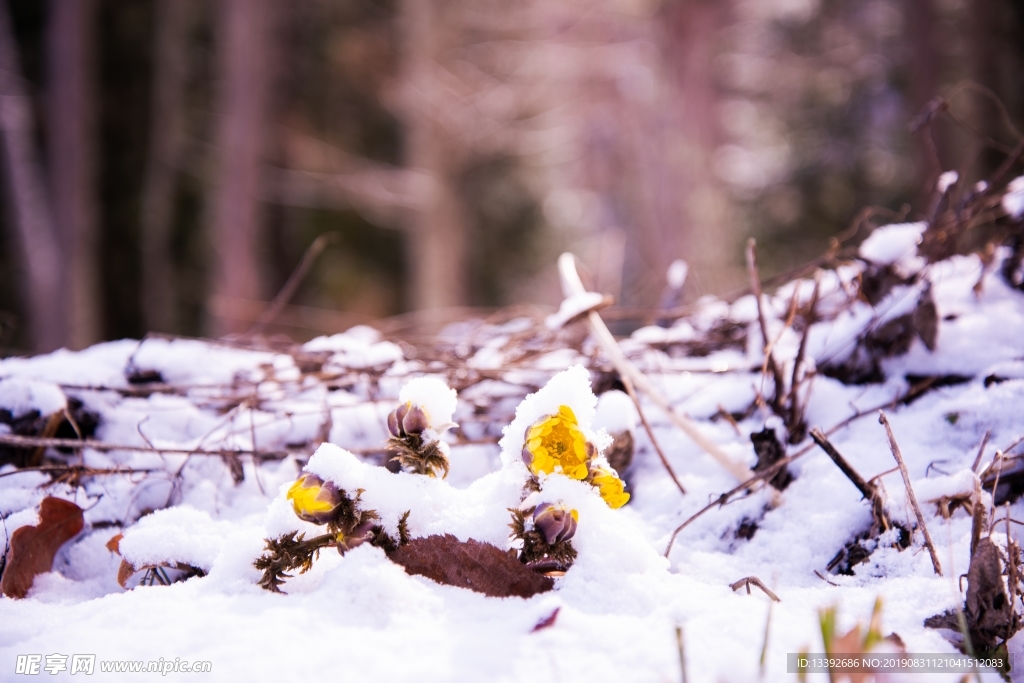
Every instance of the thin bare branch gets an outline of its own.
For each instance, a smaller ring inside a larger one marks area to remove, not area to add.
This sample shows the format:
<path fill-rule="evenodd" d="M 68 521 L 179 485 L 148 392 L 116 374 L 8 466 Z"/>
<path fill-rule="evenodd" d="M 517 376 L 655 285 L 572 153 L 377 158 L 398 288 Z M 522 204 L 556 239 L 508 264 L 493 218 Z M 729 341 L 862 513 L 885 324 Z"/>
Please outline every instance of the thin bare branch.
<path fill-rule="evenodd" d="M 869 483 L 853 468 L 819 429 L 814 429 L 809 433 L 812 439 L 833 461 L 862 494 L 864 498 L 871 500 L 876 496 L 877 490 L 875 486 Z"/>
<path fill-rule="evenodd" d="M 749 489 L 757 482 L 772 479 L 781 469 L 814 449 L 815 444 L 810 444 L 793 454 L 781 459 L 768 468 L 754 475 L 751 479 L 740 484 L 722 495 L 692 515 L 676 528 L 671 535 L 663 556 L 668 557 L 670 553 L 676 538 L 686 527 L 713 508 L 723 506 L 735 495 Z M 885 408 L 890 408 L 911 399 L 923 390 L 918 387 L 911 387 L 907 392 L 884 404 L 876 406 L 866 410 L 859 411 L 841 421 L 826 431 L 825 434 L 830 435 L 843 428 L 856 420 Z"/>
<path fill-rule="evenodd" d="M 590 311 L 587 318 L 592 335 L 609 358 L 622 378 L 627 376 L 639 391 L 643 392 L 660 408 L 665 412 L 669 419 L 740 481 L 746 481 L 754 478 L 754 473 L 744 465 L 735 461 L 717 444 L 705 435 L 690 418 L 675 411 L 670 403 L 644 374 L 627 358 L 610 332 L 601 319 L 598 313 Z M 575 257 L 569 253 L 565 253 L 558 259 L 564 294 L 569 297 L 586 292 L 576 270 Z"/>
<path fill-rule="evenodd" d="M 891 451 L 898 464 L 907 492 L 910 502 L 922 531 L 927 549 L 928 549 L 935 573 L 942 577 L 941 568 L 934 545 L 927 528 L 925 520 L 915 495 L 906 466 L 888 420 L 883 411 L 879 410 L 879 421 L 885 428 Z"/>
<path fill-rule="evenodd" d="M 338 232 L 323 233 L 313 241 L 305 252 L 300 262 L 270 305 L 248 331 L 250 336 L 261 332 L 278 317 L 284 308 L 291 300 L 301 283 L 305 278 L 321 253 L 332 243 L 338 242 Z"/>
<path fill-rule="evenodd" d="M 653 446 L 670 477 L 679 489 L 681 494 L 685 495 L 686 491 L 672 468 L 644 414 L 641 404 L 632 383 L 627 377 L 623 377 L 623 384 L 626 389 L 636 408 L 642 424 Z"/>
<path fill-rule="evenodd" d="M 774 357 L 771 347 L 762 300 L 763 296 L 756 260 L 756 240 L 750 238 L 747 243 L 746 252 L 746 261 L 751 284 L 751 289 L 756 301 L 760 329 L 763 341 L 763 349 L 767 369 L 771 372 L 774 384 L 774 393 L 771 403 L 773 409 L 776 414 L 784 417 L 785 410 L 782 402 L 785 389 L 785 384 L 782 373 Z"/>
<path fill-rule="evenodd" d="M 970 470 L 977 474 L 980 463 L 991 434 L 991 430 L 987 430 L 984 435 L 980 445 L 975 459 Z"/>
<path fill-rule="evenodd" d="M 769 598 L 775 602 L 781 602 L 781 600 L 774 592 L 767 588 L 763 582 L 757 576 L 748 576 L 730 584 L 730 588 L 735 592 L 742 587 L 746 588 L 747 594 L 751 594 L 750 587 L 752 585 L 762 590 Z"/>

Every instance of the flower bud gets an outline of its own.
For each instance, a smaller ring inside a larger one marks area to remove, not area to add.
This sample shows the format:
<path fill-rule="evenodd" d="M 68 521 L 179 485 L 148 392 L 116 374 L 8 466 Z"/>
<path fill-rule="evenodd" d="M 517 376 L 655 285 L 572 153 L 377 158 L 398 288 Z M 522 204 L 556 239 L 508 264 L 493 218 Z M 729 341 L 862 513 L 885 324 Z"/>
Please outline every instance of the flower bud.
<path fill-rule="evenodd" d="M 403 438 L 406 434 L 403 428 L 403 422 L 405 417 L 411 406 L 409 402 L 401 404 L 387 416 L 387 424 L 389 432 L 396 438 Z"/>
<path fill-rule="evenodd" d="M 348 551 L 364 543 L 373 537 L 372 526 L 373 528 L 373 521 L 368 521 L 359 525 L 348 534 L 340 533 L 336 534 L 335 539 L 337 546 L 338 552 L 343 555 Z"/>
<path fill-rule="evenodd" d="M 417 405 L 411 405 L 409 408 L 402 421 L 403 432 L 408 435 L 420 435 L 428 426 L 428 422 L 427 417 L 423 410 Z"/>
<path fill-rule="evenodd" d="M 574 536 L 577 527 L 578 515 L 577 510 L 570 510 L 560 505 L 555 505 L 548 503 L 542 503 L 535 508 L 533 515 L 534 526 L 544 537 L 546 542 L 550 545 L 569 540 Z"/>
<path fill-rule="evenodd" d="M 292 502 L 295 513 L 300 519 L 316 524 L 325 524 L 332 521 L 342 500 L 342 494 L 332 482 L 325 482 L 316 475 L 308 473 L 301 476 L 289 489 L 287 496 Z"/>

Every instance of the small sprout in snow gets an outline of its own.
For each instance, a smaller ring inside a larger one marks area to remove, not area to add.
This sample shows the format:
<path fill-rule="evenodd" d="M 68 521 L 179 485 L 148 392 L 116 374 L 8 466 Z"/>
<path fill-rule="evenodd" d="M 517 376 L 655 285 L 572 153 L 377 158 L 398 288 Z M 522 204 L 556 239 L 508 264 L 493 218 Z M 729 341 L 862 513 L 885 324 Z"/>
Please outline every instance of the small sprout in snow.
<path fill-rule="evenodd" d="M 388 444 L 397 455 L 393 459 L 398 461 L 406 471 L 433 477 L 440 476 L 445 479 L 449 470 L 446 444 L 440 440 L 440 435 L 455 424 L 450 421 L 456 405 L 456 393 L 441 380 L 434 378 L 418 378 L 407 383 L 400 393 L 400 405 L 387 416 L 387 426 L 390 433 Z"/>
<path fill-rule="evenodd" d="M 559 505 L 555 505 L 548 503 L 542 503 L 535 508 L 533 515 L 534 527 L 542 533 L 549 546 L 560 542 L 569 540 L 574 536 L 578 521 L 578 512 Z"/>
<path fill-rule="evenodd" d="M 534 475 L 560 472 L 573 479 L 582 480 L 587 478 L 589 472 L 587 464 L 596 454 L 596 449 L 586 438 L 580 429 L 576 417 L 571 408 L 562 404 L 557 414 L 540 420 L 527 430 L 526 441 L 523 451 L 523 459 Z"/>
<path fill-rule="evenodd" d="M 630 494 L 624 492 L 624 483 L 612 468 L 601 465 L 595 465 L 588 481 L 599 490 L 601 496 L 611 508 L 616 509 L 626 504 L 630 498 Z"/>
<path fill-rule="evenodd" d="M 301 519 L 316 524 L 326 524 L 334 518 L 342 499 L 342 495 L 333 483 L 324 481 L 316 475 L 307 473 L 299 477 L 289 489 L 287 495 L 297 516 Z"/>

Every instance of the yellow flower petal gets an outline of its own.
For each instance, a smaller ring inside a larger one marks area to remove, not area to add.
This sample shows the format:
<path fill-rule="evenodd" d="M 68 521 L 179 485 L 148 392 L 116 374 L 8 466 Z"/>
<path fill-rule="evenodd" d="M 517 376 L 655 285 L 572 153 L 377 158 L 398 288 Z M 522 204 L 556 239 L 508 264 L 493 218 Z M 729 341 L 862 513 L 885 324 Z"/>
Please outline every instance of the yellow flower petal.
<path fill-rule="evenodd" d="M 587 441 L 579 426 L 574 413 L 568 406 L 560 406 L 557 413 L 539 421 L 526 430 L 525 449 L 534 457 L 530 467 L 534 474 L 542 473 L 561 472 L 575 479 L 585 479 L 589 474 L 587 464 L 591 455 L 597 451 Z"/>

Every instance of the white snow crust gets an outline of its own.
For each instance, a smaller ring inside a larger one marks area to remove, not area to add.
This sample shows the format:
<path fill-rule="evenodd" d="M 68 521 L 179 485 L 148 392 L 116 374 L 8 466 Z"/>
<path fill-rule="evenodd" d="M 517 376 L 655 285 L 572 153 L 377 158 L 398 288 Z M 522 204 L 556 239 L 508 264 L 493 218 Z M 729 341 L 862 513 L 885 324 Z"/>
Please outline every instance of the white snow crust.
<path fill-rule="evenodd" d="M 866 260 L 879 265 L 890 265 L 907 258 L 916 255 L 916 249 L 927 226 L 924 222 L 891 225 L 880 227 L 873 231 L 860 246 L 859 251 L 860 256 Z"/>
<path fill-rule="evenodd" d="M 900 552 L 891 533 L 851 575 L 827 573 L 828 561 L 871 523 L 869 505 L 849 480 L 811 441 L 787 445 L 794 481 L 776 497 L 763 490 L 713 505 L 736 481 L 642 396 L 641 408 L 686 495 L 669 478 L 627 395 L 592 392 L 611 367 L 591 340 L 576 348 L 551 348 L 553 335 L 539 319 L 495 324 L 467 320 L 441 334 L 464 363 L 458 396 L 438 378 L 455 376 L 439 361 L 414 359 L 367 327 L 321 338 L 287 352 L 236 348 L 223 343 L 155 338 L 0 361 L 0 408 L 17 415 L 61 411 L 74 398 L 98 418 L 94 439 L 125 448 L 47 451 L 47 463 L 82 464 L 108 473 L 56 481 L 50 473 L 0 466 L 0 513 L 6 538 L 20 527 L 38 523 L 38 504 L 47 494 L 76 502 L 85 512 L 86 527 L 59 551 L 51 572 L 38 576 L 27 599 L 0 598 L 0 680 L 13 679 L 18 655 L 96 654 L 99 661 L 178 659 L 213 662 L 203 680 L 486 681 L 680 681 L 676 626 L 683 628 L 688 681 L 795 681 L 786 671 L 786 653 L 822 650 L 818 611 L 837 605 L 840 633 L 868 620 L 875 598 L 883 599 L 882 632 L 899 634 L 910 653 L 953 653 L 944 633 L 923 627 L 923 621 L 964 601 L 956 577 L 967 573 L 972 521 L 962 507 L 944 520 L 935 502 L 971 493 L 977 479 L 971 467 L 987 432 L 982 468 L 1024 435 L 1019 407 L 1024 403 L 1024 295 L 974 255 L 920 266 L 918 282 L 894 288 L 874 307 L 855 296 L 861 261 L 821 274 L 816 322 L 811 325 L 799 371 L 808 427 L 820 427 L 863 478 L 878 477 L 894 519 L 917 524 L 876 410 L 884 406 L 943 567 L 936 577 L 918 530 L 909 549 Z M 444 533 L 510 548 L 508 509 L 549 500 L 578 510 L 577 561 L 550 592 L 527 599 L 495 599 L 409 574 L 367 543 L 345 554 L 323 551 L 311 570 L 287 580 L 284 596 L 261 590 L 253 563 L 268 539 L 294 530 L 313 536 L 323 528 L 297 519 L 285 492 L 303 469 L 356 493 L 392 533 L 406 510 L 413 537 Z M 645 327 L 621 342 L 623 350 L 665 395 L 731 456 L 755 465 L 750 435 L 779 422 L 757 398 L 772 395 L 753 298 L 729 303 L 705 297 L 692 315 L 668 329 Z M 541 493 L 523 499 L 527 471 L 520 458 L 527 428 L 569 405 L 587 437 L 605 449 L 611 432 L 632 428 L 637 451 L 627 480 L 630 503 L 613 511 L 587 483 L 547 476 Z M 387 414 L 405 399 L 423 406 L 433 422 L 463 425 L 445 437 L 453 466 L 447 480 L 390 472 L 382 466 Z M 844 381 L 843 364 L 856 362 L 864 335 L 915 310 L 925 286 L 930 286 L 939 321 L 936 350 L 930 351 L 914 336 L 905 352 L 879 356 L 873 383 Z M 789 383 L 803 334 L 783 322 L 791 300 L 810 302 L 812 280 L 789 283 L 764 299 L 773 353 Z M 861 247 L 861 257 L 874 264 L 899 264 L 915 258 L 923 223 L 879 228 Z M 121 531 L 120 552 L 134 565 L 189 563 L 207 574 L 170 585 L 116 584 L 120 557 L 104 545 Z M 696 355 L 691 345 L 718 329 L 738 330 L 739 337 Z M 756 575 L 783 600 L 773 605 L 761 591 L 730 590 L 729 583 Z M 948 379 L 911 401 L 897 401 L 922 376 Z M 152 385 L 128 383 L 137 371 L 156 371 L 163 381 Z M 1018 633 L 1008 644 L 1018 663 L 1024 662 L 1024 636 Z M 953 683 L 959 673 L 898 678 Z M 1008 506 L 1009 516 L 1024 520 L 1024 501 Z M 152 673 L 124 674 L 115 680 L 155 680 Z M 665 556 L 672 532 L 711 503 L 679 533 Z M 220 450 L 241 450 L 233 469 Z M 1006 529 L 1001 522 L 991 538 L 1002 548 Z M 553 626 L 533 631 L 557 609 Z M 65 670 L 46 680 L 78 680 Z M 758 660 L 768 632 L 763 674 Z M 170 673 L 168 682 L 197 677 Z"/>

